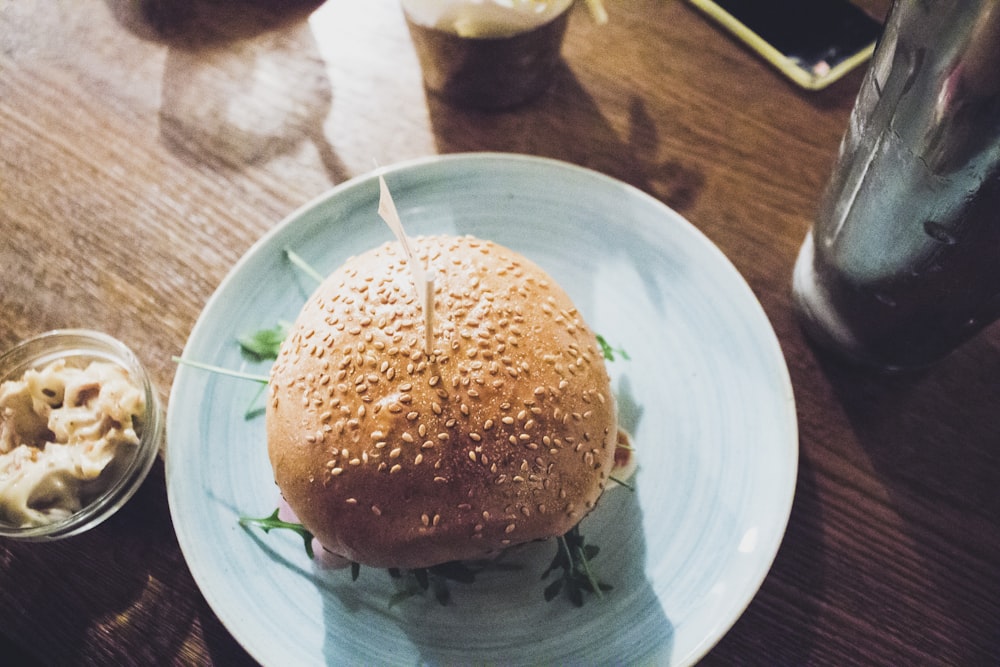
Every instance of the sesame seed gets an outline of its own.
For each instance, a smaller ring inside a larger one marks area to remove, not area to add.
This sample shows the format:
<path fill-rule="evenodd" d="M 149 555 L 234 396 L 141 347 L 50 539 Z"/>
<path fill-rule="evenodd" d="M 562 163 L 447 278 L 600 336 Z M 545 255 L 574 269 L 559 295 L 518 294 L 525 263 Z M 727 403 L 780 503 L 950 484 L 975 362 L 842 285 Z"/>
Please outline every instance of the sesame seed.
<path fill-rule="evenodd" d="M 398 464 L 394 465 L 390 469 L 390 474 L 393 474 L 398 472 L 402 470 L 402 466 Z"/>
<path fill-rule="evenodd" d="M 339 467 L 335 467 L 330 470 L 331 475 L 336 476 L 337 476 L 343 473 L 343 468 Z"/>
<path fill-rule="evenodd" d="M 514 523 L 511 523 L 506 526 L 505 531 L 506 535 L 511 533 L 515 530 L 516 526 Z"/>

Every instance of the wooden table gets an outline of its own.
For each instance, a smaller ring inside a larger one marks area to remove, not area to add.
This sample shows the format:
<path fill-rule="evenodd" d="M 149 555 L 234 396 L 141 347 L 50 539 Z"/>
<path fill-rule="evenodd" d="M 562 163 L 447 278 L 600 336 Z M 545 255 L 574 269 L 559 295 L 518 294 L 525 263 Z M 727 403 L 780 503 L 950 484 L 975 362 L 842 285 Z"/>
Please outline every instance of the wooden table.
<path fill-rule="evenodd" d="M 409 158 L 464 151 L 508 151 L 552 157 L 595 169 L 639 187 L 680 212 L 723 250 L 747 279 L 777 331 L 795 387 L 801 442 L 798 488 L 787 533 L 769 576 L 741 619 L 705 659 L 704 664 L 995 664 L 1000 657 L 1000 332 L 995 326 L 942 363 L 914 376 L 882 377 L 852 369 L 814 351 L 801 334 L 790 307 L 790 274 L 862 79 L 859 71 L 819 94 L 799 91 L 685 3 L 675 0 L 608 0 L 610 24 L 597 28 L 580 7 L 572 18 L 559 77 L 542 99 L 513 113 L 466 112 L 427 98 L 397 0 L 268 1 L 168 0 L 19 0 L 0 7 L 0 347 L 54 327 L 86 327 L 104 330 L 133 348 L 152 371 L 165 399 L 175 371 L 173 361 L 206 301 L 228 270 L 255 240 L 301 204 L 343 180 Z M 84 536 L 46 545 L 0 542 L 0 663 L 15 658 L 57 664 L 243 664 L 251 661 L 205 603 L 180 553 L 168 512 L 163 466 L 158 463 L 138 494 L 118 515 Z M 871 11 L 884 13 L 889 2 L 869 2 Z"/>

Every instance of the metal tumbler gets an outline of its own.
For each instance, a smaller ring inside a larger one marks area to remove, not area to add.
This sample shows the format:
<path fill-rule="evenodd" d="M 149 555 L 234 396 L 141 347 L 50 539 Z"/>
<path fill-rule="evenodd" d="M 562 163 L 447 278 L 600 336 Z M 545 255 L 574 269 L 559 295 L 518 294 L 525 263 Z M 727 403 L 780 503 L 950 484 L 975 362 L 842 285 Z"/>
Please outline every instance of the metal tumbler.
<path fill-rule="evenodd" d="M 919 368 L 936 362 L 1000 317 L 1000 3 L 996 0 L 896 0 L 887 18 L 883 33 L 857 99 L 814 225 L 804 241 L 793 275 L 793 294 L 805 331 L 818 343 L 860 363 L 885 369 Z"/>

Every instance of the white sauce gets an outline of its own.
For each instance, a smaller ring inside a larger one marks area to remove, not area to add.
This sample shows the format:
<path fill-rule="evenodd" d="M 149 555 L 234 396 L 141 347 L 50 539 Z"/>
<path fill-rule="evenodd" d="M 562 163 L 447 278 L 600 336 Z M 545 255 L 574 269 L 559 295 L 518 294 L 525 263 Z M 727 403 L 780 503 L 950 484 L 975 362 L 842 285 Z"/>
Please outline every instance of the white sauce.
<path fill-rule="evenodd" d="M 110 484 L 111 480 L 101 476 L 115 458 L 131 452 L 140 442 L 137 430 L 145 410 L 144 394 L 122 367 L 109 362 L 93 361 L 76 367 L 65 359 L 59 359 L 39 370 L 29 370 L 19 379 L 0 384 L 0 520 L 21 527 L 44 525 L 67 517 L 78 511 Z"/>

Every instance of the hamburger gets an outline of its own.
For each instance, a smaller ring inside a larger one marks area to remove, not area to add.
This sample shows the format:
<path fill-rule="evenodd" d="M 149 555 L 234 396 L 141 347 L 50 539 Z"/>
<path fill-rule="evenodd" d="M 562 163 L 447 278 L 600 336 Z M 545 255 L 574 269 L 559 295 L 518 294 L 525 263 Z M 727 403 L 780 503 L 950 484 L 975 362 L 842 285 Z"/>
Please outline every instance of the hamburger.
<path fill-rule="evenodd" d="M 305 304 L 285 339 L 271 371 L 266 416 L 268 452 L 277 487 L 296 516 L 327 550 L 358 564 L 390 568 L 424 568 L 452 561 L 490 558 L 511 546 L 566 534 L 594 508 L 611 477 L 618 438 L 616 407 L 599 343 L 563 289 L 536 264 L 504 246 L 471 237 L 433 236 L 412 239 L 413 257 L 436 276 L 431 293 L 421 300 L 404 247 L 394 241 L 352 258 L 326 278 Z"/>

